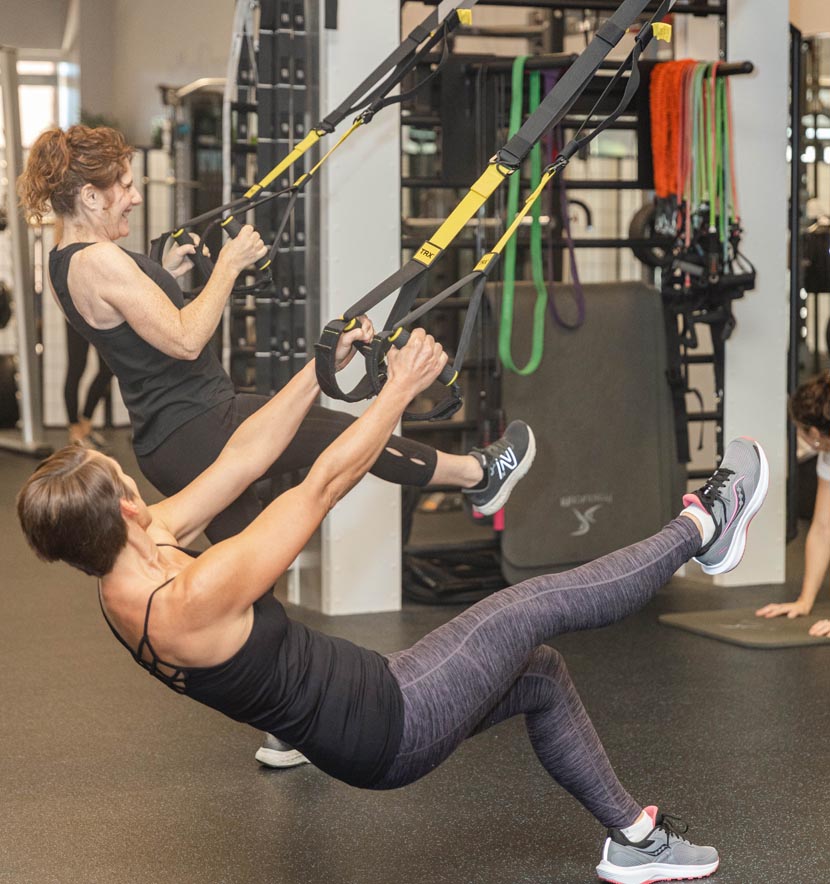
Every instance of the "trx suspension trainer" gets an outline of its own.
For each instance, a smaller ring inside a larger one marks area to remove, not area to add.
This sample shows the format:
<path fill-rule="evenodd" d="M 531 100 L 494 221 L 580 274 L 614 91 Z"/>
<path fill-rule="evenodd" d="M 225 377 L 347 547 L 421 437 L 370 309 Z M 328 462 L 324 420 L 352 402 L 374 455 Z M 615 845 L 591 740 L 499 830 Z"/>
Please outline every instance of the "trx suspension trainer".
<path fill-rule="evenodd" d="M 232 237 L 237 235 L 243 224 L 237 218 L 279 196 L 289 194 L 285 210 L 276 230 L 274 240 L 268 253 L 256 263 L 257 280 L 252 286 L 236 286 L 233 291 L 240 293 L 255 291 L 271 283 L 270 272 L 282 234 L 290 218 L 298 196 L 332 154 L 359 128 L 368 124 L 379 111 L 388 106 L 404 101 L 436 75 L 449 54 L 448 38 L 460 25 L 471 24 L 472 10 L 478 0 L 443 0 L 429 16 L 408 35 L 406 39 L 333 110 L 325 117 L 271 170 L 240 197 L 182 223 L 176 229 L 163 233 L 152 242 L 150 257 L 160 263 L 168 238 L 179 245 L 196 244 L 191 233 L 207 224 L 201 233 L 202 241 L 218 224 Z M 326 135 L 331 134 L 342 121 L 352 114 L 357 114 L 349 128 L 309 171 L 303 173 L 288 186 L 274 191 L 266 189 L 293 166 Z M 388 95 L 436 46 L 440 46 L 440 59 L 433 71 L 409 91 L 393 96 Z M 198 247 L 192 259 L 206 280 L 213 271 L 213 263 Z"/>
<path fill-rule="evenodd" d="M 339 318 L 328 323 L 315 347 L 317 376 L 323 393 L 333 398 L 353 402 L 376 396 L 386 379 L 384 368 L 385 355 L 391 346 L 403 347 L 410 335 L 406 328 L 443 300 L 469 284 L 474 286 L 453 364 L 445 368 L 439 380 L 450 389 L 449 397 L 424 414 L 405 413 L 405 419 L 439 420 L 450 417 L 463 403 L 457 380 L 472 335 L 476 317 L 486 283 L 507 244 L 550 181 L 578 151 L 618 118 L 632 99 L 640 82 L 638 60 L 654 34 L 666 39 L 669 26 L 660 23 L 673 6 L 675 0 L 664 0 L 636 37 L 633 49 L 612 78 L 575 136 L 542 173 L 538 183 L 494 247 L 484 254 L 471 272 L 416 309 L 410 310 L 422 290 L 428 269 L 438 260 L 471 218 L 506 179 L 515 173 L 543 135 L 563 120 L 613 48 L 650 5 L 651 0 L 625 0 L 613 15 L 599 28 L 588 47 L 578 57 L 506 145 L 493 156 L 487 168 L 436 232 L 426 240 L 407 263 L 359 300 Z M 399 292 L 384 326 L 371 343 L 360 347 L 366 362 L 366 374 L 350 392 L 342 391 L 335 376 L 335 351 L 340 335 L 354 327 L 359 316 L 371 310 L 395 292 Z M 622 98 L 615 110 L 585 135 L 581 135 L 605 96 L 615 87 L 626 70 L 631 70 Z"/>

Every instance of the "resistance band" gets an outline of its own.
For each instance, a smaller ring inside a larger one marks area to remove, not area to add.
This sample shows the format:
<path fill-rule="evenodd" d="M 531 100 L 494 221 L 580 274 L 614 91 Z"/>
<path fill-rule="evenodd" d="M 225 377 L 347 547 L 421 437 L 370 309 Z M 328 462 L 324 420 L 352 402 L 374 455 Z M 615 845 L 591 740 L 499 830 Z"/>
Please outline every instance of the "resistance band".
<path fill-rule="evenodd" d="M 513 327 L 517 241 L 512 237 L 505 250 L 499 336 L 499 355 L 503 364 L 508 370 L 523 376 L 530 375 L 537 370 L 543 356 L 545 315 L 548 297 L 541 270 L 541 230 L 539 205 L 534 203 L 532 214 L 531 241 L 532 276 L 536 291 L 532 324 L 531 351 L 525 367 L 517 367 L 512 356 L 512 331 Z M 512 71 L 512 94 L 509 135 L 514 135 L 520 127 L 523 113 L 524 73 L 527 56 L 519 56 L 514 61 Z M 509 224 L 515 216 L 518 208 L 520 184 L 519 176 L 512 176 L 508 186 L 507 217 Z M 532 71 L 529 80 L 529 112 L 533 113 L 539 106 L 541 94 L 541 74 L 537 71 Z M 531 188 L 538 186 L 541 175 L 541 143 L 536 143 L 530 152 L 531 174 Z"/>
<path fill-rule="evenodd" d="M 543 356 L 546 306 L 550 307 L 554 322 L 566 328 L 578 328 L 584 318 L 584 310 L 570 229 L 565 184 L 562 178 L 559 191 L 562 221 L 576 287 L 577 319 L 575 323 L 564 322 L 549 295 L 544 273 L 542 246 L 541 206 L 539 200 L 534 203 L 531 211 L 530 250 L 532 278 L 536 292 L 532 323 L 531 350 L 527 363 L 521 369 L 516 365 L 512 353 L 512 334 L 513 330 L 517 241 L 512 237 L 505 251 L 499 334 L 498 343 L 500 359 L 505 368 L 522 376 L 530 375 L 537 370 Z M 510 116 L 510 136 L 517 131 L 522 121 L 525 65 L 528 55 L 515 58 L 512 70 L 512 92 Z M 533 190 L 540 183 L 541 171 L 542 141 L 532 148 L 530 155 L 530 186 Z M 518 205 L 520 185 L 519 176 L 512 176 L 508 185 L 507 219 L 509 224 L 515 215 Z M 529 112 L 533 113 L 538 108 L 541 94 L 541 73 L 534 70 L 529 77 Z"/>
<path fill-rule="evenodd" d="M 628 105 L 639 84 L 639 57 L 654 35 L 653 25 L 660 22 L 672 7 L 675 0 L 664 0 L 646 26 L 641 29 L 628 56 L 620 66 L 574 137 L 542 175 L 539 183 L 495 247 L 481 258 L 472 272 L 414 311 L 408 312 L 421 291 L 427 270 L 444 252 L 468 222 L 502 183 L 519 169 L 523 161 L 543 135 L 561 121 L 585 89 L 603 61 L 649 4 L 649 0 L 625 0 L 609 19 L 600 27 L 586 50 L 582 52 L 522 126 L 494 156 L 487 168 L 445 221 L 405 265 L 373 289 L 345 312 L 342 317 L 327 324 L 315 349 L 318 381 L 325 395 L 347 401 L 358 401 L 376 395 L 385 379 L 382 368 L 383 358 L 391 345 L 403 346 L 408 337 L 405 327 L 445 298 L 472 282 L 475 286 L 452 369 L 447 369 L 440 380 L 452 389 L 450 397 L 430 412 L 418 416 L 424 419 L 439 419 L 449 416 L 461 405 L 461 395 L 456 382 L 475 317 L 473 310 L 481 295 L 486 280 L 511 237 L 553 176 L 581 149 L 616 119 Z M 385 324 L 372 343 L 361 348 L 368 370 L 355 388 L 347 393 L 340 388 L 335 375 L 334 353 L 340 335 L 354 326 L 358 318 L 397 291 L 398 295 Z M 592 130 L 582 135 L 601 102 L 630 68 L 630 73 L 622 99 L 616 109 Z"/>
<path fill-rule="evenodd" d="M 699 345 L 694 324 L 703 323 L 710 327 L 716 390 L 722 391 L 725 377 L 725 343 L 735 326 L 732 303 L 755 285 L 755 270 L 740 251 L 741 232 L 734 164 L 734 146 L 729 80 L 719 74 L 720 63 L 700 63 L 686 60 L 657 65 L 652 74 L 650 97 L 657 211 L 656 226 L 676 240 L 663 269 L 661 292 L 664 303 L 669 366 L 668 375 L 672 394 L 679 461 L 689 461 L 686 392 L 699 393 L 690 389 L 683 354 Z"/>

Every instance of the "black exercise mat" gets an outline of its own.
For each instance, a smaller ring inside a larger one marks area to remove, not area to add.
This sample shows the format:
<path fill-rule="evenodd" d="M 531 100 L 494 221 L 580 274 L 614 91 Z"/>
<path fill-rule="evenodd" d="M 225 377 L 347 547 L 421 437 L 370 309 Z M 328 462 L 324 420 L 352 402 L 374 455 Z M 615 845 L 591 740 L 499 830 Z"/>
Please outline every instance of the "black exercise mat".
<path fill-rule="evenodd" d="M 784 617 L 769 619 L 756 617 L 755 612 L 762 604 L 752 608 L 730 609 L 659 615 L 659 623 L 725 642 L 751 648 L 780 648 L 819 645 L 830 646 L 830 638 L 809 636 L 808 632 L 812 624 L 822 619 L 830 619 L 830 604 L 824 603 L 815 606 L 811 616 L 792 619 Z"/>

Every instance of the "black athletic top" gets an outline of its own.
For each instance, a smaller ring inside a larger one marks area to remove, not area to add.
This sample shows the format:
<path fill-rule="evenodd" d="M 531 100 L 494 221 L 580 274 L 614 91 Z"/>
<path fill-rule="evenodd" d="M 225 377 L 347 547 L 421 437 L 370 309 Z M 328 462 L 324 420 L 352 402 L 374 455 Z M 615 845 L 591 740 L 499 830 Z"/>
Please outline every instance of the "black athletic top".
<path fill-rule="evenodd" d="M 208 344 L 194 361 L 182 360 L 164 354 L 139 336 L 127 322 L 110 329 L 97 329 L 87 324 L 72 302 L 67 283 L 70 262 L 74 254 L 93 243 L 74 243 L 62 249 L 53 248 L 49 257 L 49 272 L 56 295 L 68 321 L 97 351 L 118 379 L 123 399 L 131 417 L 134 451 L 141 456 L 150 453 L 174 431 L 189 420 L 234 396 L 234 388 L 212 348 Z M 124 250 L 147 276 L 160 287 L 178 310 L 185 306 L 183 294 L 172 275 L 147 256 Z"/>
<path fill-rule="evenodd" d="M 353 786 L 370 787 L 386 774 L 399 748 L 403 726 L 403 702 L 399 685 L 389 671 L 385 657 L 339 638 L 328 636 L 289 619 L 284 609 L 270 591 L 253 605 L 253 627 L 243 646 L 226 662 L 212 667 L 181 667 L 166 663 L 157 656 L 149 639 L 148 628 L 153 598 L 169 581 L 155 589 L 148 600 L 143 633 L 137 651 L 133 651 L 102 612 L 116 638 L 142 667 L 173 690 L 182 693 L 237 720 L 277 736 L 299 750 L 319 769 Z M 141 659 L 145 648 L 151 659 Z"/>

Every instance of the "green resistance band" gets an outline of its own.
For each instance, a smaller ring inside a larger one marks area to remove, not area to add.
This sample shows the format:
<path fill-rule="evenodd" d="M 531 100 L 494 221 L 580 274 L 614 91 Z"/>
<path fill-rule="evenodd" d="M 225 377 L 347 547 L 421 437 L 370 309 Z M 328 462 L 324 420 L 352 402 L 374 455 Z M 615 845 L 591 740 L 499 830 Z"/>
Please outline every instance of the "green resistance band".
<path fill-rule="evenodd" d="M 531 375 L 538 369 L 543 355 L 545 319 L 548 295 L 544 279 L 542 247 L 541 208 L 538 199 L 531 209 L 531 260 L 533 281 L 536 289 L 536 300 L 534 305 L 531 350 L 530 356 L 523 368 L 515 364 L 512 353 L 512 338 L 516 273 L 517 237 L 512 237 L 508 243 L 505 251 L 503 288 L 499 337 L 499 356 L 505 368 L 521 376 Z M 512 70 L 512 89 L 509 138 L 521 128 L 523 113 L 523 87 L 525 63 L 528 55 L 515 58 Z M 518 214 L 520 191 L 520 175 L 511 176 L 508 186 L 507 221 L 508 227 Z M 530 154 L 531 192 L 538 186 L 542 175 L 541 144 L 537 141 Z M 535 112 L 541 100 L 541 73 L 532 71 L 529 83 L 529 113 Z"/>

